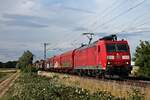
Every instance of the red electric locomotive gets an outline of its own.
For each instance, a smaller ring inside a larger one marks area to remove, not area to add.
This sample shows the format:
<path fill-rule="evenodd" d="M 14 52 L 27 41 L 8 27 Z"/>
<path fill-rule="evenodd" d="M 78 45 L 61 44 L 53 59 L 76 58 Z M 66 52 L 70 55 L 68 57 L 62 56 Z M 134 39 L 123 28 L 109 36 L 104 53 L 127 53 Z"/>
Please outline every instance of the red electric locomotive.
<path fill-rule="evenodd" d="M 65 72 L 78 73 L 82 75 L 85 74 L 97 76 L 101 76 L 105 74 L 113 75 L 128 76 L 131 70 L 131 58 L 129 46 L 127 41 L 125 40 L 117 40 L 117 36 L 116 35 L 112 35 L 110 36 L 104 37 L 100 39 L 89 45 L 83 46 L 79 48 L 73 50 L 62 54 L 58 56 L 53 57 L 49 60 L 52 66 L 50 70 L 52 69 L 54 70 L 56 69 L 60 71 Z"/>

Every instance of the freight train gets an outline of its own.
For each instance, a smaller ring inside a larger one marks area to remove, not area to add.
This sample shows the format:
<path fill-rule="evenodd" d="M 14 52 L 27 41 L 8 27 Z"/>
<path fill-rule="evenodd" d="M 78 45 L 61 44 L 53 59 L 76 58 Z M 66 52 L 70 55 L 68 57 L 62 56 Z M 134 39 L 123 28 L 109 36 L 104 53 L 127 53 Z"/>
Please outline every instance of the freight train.
<path fill-rule="evenodd" d="M 117 36 L 115 35 L 111 35 L 102 38 L 88 45 L 83 45 L 80 47 L 58 55 L 51 57 L 46 60 L 41 60 L 43 61 L 38 62 L 37 67 L 41 68 L 45 70 L 60 72 L 70 73 L 82 75 L 99 76 L 99 77 L 107 75 L 111 75 L 128 76 L 131 71 L 131 60 L 130 49 L 127 41 L 122 39 L 123 40 L 117 40 Z"/>

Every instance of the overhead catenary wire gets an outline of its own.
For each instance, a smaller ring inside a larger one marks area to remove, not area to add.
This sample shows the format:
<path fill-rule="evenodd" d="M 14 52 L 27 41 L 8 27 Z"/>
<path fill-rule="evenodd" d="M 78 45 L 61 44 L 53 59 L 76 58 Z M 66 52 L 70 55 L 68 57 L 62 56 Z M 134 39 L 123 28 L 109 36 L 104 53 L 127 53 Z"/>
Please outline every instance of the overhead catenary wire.
<path fill-rule="evenodd" d="M 97 14 L 98 18 L 95 19 L 95 21 L 89 24 L 89 27 L 95 25 L 100 18 L 99 17 L 100 14 L 104 14 L 108 11 L 110 10 L 111 12 L 110 8 L 111 9 L 113 10 L 113 6 L 116 4 L 117 4 L 118 0 L 117 0 L 111 4 L 103 10 Z M 89 23 L 89 19 L 88 21 L 87 25 Z M 93 21 L 93 17 L 91 20 Z M 121 3 L 120 2 L 120 4 L 121 4 Z M 119 6 L 117 6 L 117 7 L 118 7 Z M 115 8 L 116 8 L 116 7 L 115 6 Z"/>
<path fill-rule="evenodd" d="M 108 9 L 106 11 L 104 11 L 104 13 L 101 13 L 102 16 L 101 16 L 101 20 L 109 14 L 109 12 L 111 12 L 117 10 L 117 8 L 121 7 L 122 4 L 126 3 L 125 0 L 122 2 L 119 3 L 119 5 L 116 6 L 114 6 L 114 4 L 111 5 L 110 7 L 107 8 L 113 8 L 110 10 Z M 90 25 L 92 27 L 95 25 L 99 22 L 99 20 L 97 20 Z M 113 3 L 117 3 L 118 1 Z M 93 30 L 91 29 L 91 31 Z M 126 0 L 127 1 L 127 0 Z M 107 11 L 108 11 L 108 12 Z M 106 12 L 107 12 L 107 13 Z M 100 19 L 100 18 L 99 19 Z"/>
<path fill-rule="evenodd" d="M 149 24 L 149 20 L 147 23 L 147 21 L 137 26 L 133 27 L 131 27 L 131 23 L 132 24 L 136 22 L 138 23 L 140 22 L 136 20 L 141 19 L 143 19 L 142 15 L 143 16 L 149 12 L 145 12 L 140 15 L 136 17 L 132 20 L 131 21 L 130 26 L 129 26 L 121 31 L 117 32 L 113 32 L 113 34 L 116 34 L 124 32 L 122 33 L 127 32 L 127 33 L 131 32 L 129 33 L 134 32 L 132 33 L 141 32 L 149 32 L 149 30 L 150 28 L 145 27 L 147 28 L 139 28 L 139 27 L 144 25 Z M 145 31 L 145 29 L 146 29 L 146 30 Z M 137 31 L 136 32 L 136 30 L 137 30 Z M 124 37 L 125 37 L 125 36 L 124 35 Z"/>
<path fill-rule="evenodd" d="M 140 26 L 135 25 L 136 22 L 138 24 L 138 23 L 141 23 L 140 19 L 143 19 L 143 17 L 141 17 L 148 13 L 148 12 L 145 12 L 141 14 L 139 16 L 137 16 L 134 19 L 127 23 L 130 23 L 129 26 L 127 26 L 125 29 L 122 30 L 122 31 L 125 31 L 125 30 L 131 30 L 136 28 Z M 147 23 L 147 21 L 145 23 L 143 23 L 144 25 L 149 23 Z M 122 26 L 121 24 L 120 26 Z M 125 27 L 126 25 L 124 25 Z M 116 24 L 113 24 L 116 25 Z M 145 17 L 144 17 L 145 18 Z M 138 21 L 139 20 L 139 21 Z M 143 21 L 142 21 L 143 22 Z M 149 21 L 148 22 L 149 22 Z M 140 25 L 141 25 L 141 24 Z M 117 25 L 118 26 L 118 25 Z M 134 25 L 134 26 L 133 26 Z M 113 26 L 114 27 L 114 26 Z"/>
<path fill-rule="evenodd" d="M 142 13 L 142 14 L 138 16 L 133 19 L 131 24 L 133 24 L 137 23 L 137 25 L 140 21 L 141 23 L 141 19 L 145 18 L 144 19 L 145 20 L 146 19 L 145 16 L 145 15 L 149 13 L 149 10 L 148 12 Z M 150 16 L 146 16 L 148 18 L 150 18 Z M 143 18 L 143 16 L 144 16 L 144 17 Z M 138 22 L 138 20 L 139 20 L 139 21 Z M 142 21 L 143 22 L 143 20 Z"/>
<path fill-rule="evenodd" d="M 128 8 L 126 11 L 122 12 L 116 16 L 107 21 L 106 22 L 99 25 L 92 30 L 95 30 L 100 27 L 113 21 L 127 13 L 138 7 L 143 4 L 146 0 L 143 0 L 143 1 L 137 4 L 132 7 Z"/>
<path fill-rule="evenodd" d="M 147 22 L 147 21 L 143 23 L 134 27 L 128 28 L 125 29 L 117 33 L 125 32 L 132 31 L 139 29 L 139 27 L 147 24 L 150 24 L 150 21 Z M 140 30 L 143 31 L 145 30 Z M 150 29 L 150 28 L 149 27 L 149 29 Z"/>

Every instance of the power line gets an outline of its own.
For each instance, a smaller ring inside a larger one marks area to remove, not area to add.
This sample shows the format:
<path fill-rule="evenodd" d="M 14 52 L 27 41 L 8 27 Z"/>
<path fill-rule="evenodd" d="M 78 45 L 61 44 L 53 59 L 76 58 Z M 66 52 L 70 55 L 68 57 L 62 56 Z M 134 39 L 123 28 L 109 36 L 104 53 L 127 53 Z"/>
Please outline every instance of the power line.
<path fill-rule="evenodd" d="M 143 18 L 143 15 L 145 17 L 144 15 L 149 13 L 149 12 L 144 13 L 136 17 L 134 20 L 132 20 L 132 25 L 133 23 L 139 23 L 139 21 L 137 21 Z M 144 20 L 146 19 L 144 18 Z M 149 16 L 148 16 L 149 19 Z M 147 16 L 146 17 L 147 17 Z M 143 21 L 142 22 L 143 22 Z"/>
<path fill-rule="evenodd" d="M 112 9 L 112 5 L 113 6 L 119 1 L 117 0 L 110 5 L 108 6 L 110 7 L 106 7 L 101 13 L 100 11 L 98 15 L 102 13 L 106 13 L 111 7 Z M 92 22 L 90 26 L 92 26 L 97 23 L 97 21 L 100 19 L 98 18 L 94 21 L 96 22 Z M 92 19 L 93 19 L 93 18 L 92 17 Z M 88 20 L 88 22 L 89 22 L 89 21 Z"/>
<path fill-rule="evenodd" d="M 143 4 L 146 0 L 143 0 L 143 1 L 139 3 L 132 7 L 131 7 L 125 11 L 116 16 L 104 23 L 99 25 L 95 28 L 93 29 L 97 29 L 99 27 L 109 23 L 115 20 L 125 14 L 134 9 Z"/>
<path fill-rule="evenodd" d="M 112 9 L 113 7 L 111 6 L 113 6 L 119 1 L 117 0 L 103 10 L 97 14 L 98 18 L 96 18 L 94 22 L 90 23 L 90 25 L 89 23 L 89 21 L 94 21 L 93 20 L 93 18 L 90 19 L 92 20 L 88 20 L 88 22 L 86 24 L 89 24 L 88 26 L 86 27 L 88 27 L 92 26 L 92 28 L 94 24 L 95 25 L 98 21 L 100 19 L 99 16 L 101 13 L 105 13 L 104 14 L 108 11 L 111 10 L 110 11 L 114 10 Z M 118 5 L 120 6 L 122 3 L 122 2 Z M 115 10 L 118 6 L 114 8 Z M 81 25 L 84 26 L 85 22 L 84 24 Z M 109 9 L 111 8 L 112 10 Z M 88 29 L 88 31 L 89 31 L 89 30 Z"/>
<path fill-rule="evenodd" d="M 146 21 L 148 22 L 145 22 L 137 26 L 138 27 L 148 24 L 150 24 L 150 21 Z"/>
<path fill-rule="evenodd" d="M 130 26 L 129 26 L 123 30 L 129 30 L 134 28 L 132 27 L 134 23 L 135 26 L 135 23 L 139 23 L 140 22 L 136 20 L 143 19 L 142 16 L 143 16 L 149 12 L 147 12 L 142 14 L 141 14 L 133 19 L 133 20 L 130 21 Z M 144 24 L 144 25 L 148 23 L 147 22 L 145 23 Z M 114 25 L 116 25 L 115 22 Z M 120 26 L 122 26 L 121 24 Z M 129 23 L 129 22 L 128 21 L 128 23 Z M 137 27 L 137 26 L 136 25 L 136 27 Z M 138 27 L 139 27 L 139 26 L 138 25 Z"/>
<path fill-rule="evenodd" d="M 116 7 L 110 7 L 115 4 L 114 3 L 117 3 L 115 2 L 113 3 L 109 8 L 113 8 L 109 11 L 109 9 L 106 10 L 106 11 L 104 11 L 104 14 L 102 14 L 102 19 L 107 16 L 107 13 L 109 14 L 109 12 L 111 12 L 114 11 L 116 8 L 119 8 L 122 4 L 124 4 L 124 2 L 126 3 L 125 1 L 121 2 L 121 3 L 119 3 L 119 5 L 117 5 Z M 98 20 L 96 20 L 93 24 L 90 25 L 93 27 L 93 25 L 96 25 L 96 23 L 98 23 Z M 127 0 L 126 0 L 127 1 Z M 117 2 L 118 2 L 118 1 Z M 107 11 L 108 11 L 108 12 Z M 106 12 L 107 12 L 107 13 Z"/>
<path fill-rule="evenodd" d="M 145 22 L 133 28 L 124 29 L 124 30 L 120 32 L 125 32 L 127 30 L 131 30 L 138 29 L 138 27 L 148 24 L 150 24 L 150 21 L 146 22 Z"/>

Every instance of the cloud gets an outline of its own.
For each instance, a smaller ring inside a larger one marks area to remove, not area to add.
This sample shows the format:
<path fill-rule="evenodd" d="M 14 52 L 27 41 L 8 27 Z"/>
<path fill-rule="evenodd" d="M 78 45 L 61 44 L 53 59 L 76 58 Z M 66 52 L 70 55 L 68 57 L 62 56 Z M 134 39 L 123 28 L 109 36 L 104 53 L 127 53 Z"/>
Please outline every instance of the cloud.
<path fill-rule="evenodd" d="M 76 27 L 76 28 L 72 30 L 74 31 L 86 31 L 84 32 L 88 31 L 88 29 L 83 27 Z"/>
<path fill-rule="evenodd" d="M 20 57 L 22 53 L 22 51 L 18 50 L 6 49 L 7 48 L 3 49 L 0 49 L 0 61 L 7 62 L 8 60 L 12 61 L 10 60 L 17 60 L 19 56 Z"/>
<path fill-rule="evenodd" d="M 24 43 L 20 43 L 10 42 L 12 43 L 8 42 L 4 42 L 6 43 L 0 43 L 1 47 L 0 48 L 0 61 L 7 62 L 5 61 L 14 60 L 18 60 L 18 59 L 22 54 L 24 51 L 29 50 L 32 52 L 34 52 L 32 53 L 40 58 L 44 57 L 43 56 L 43 48 L 42 46 L 41 48 L 39 43 L 34 43 L 28 42 L 30 43 L 26 43 L 22 42 Z"/>
<path fill-rule="evenodd" d="M 21 21 L 12 20 L 8 21 L 4 21 L 5 25 L 11 26 L 15 27 L 13 26 L 25 27 L 27 27 L 32 28 L 30 27 L 35 28 L 39 28 L 48 27 L 48 25 L 44 25 L 32 22 L 25 21 Z"/>
<path fill-rule="evenodd" d="M 42 20 L 45 19 L 40 17 L 28 15 L 15 14 L 11 14 L 5 13 L 1 16 L 4 18 L 8 19 L 21 20 Z"/>
<path fill-rule="evenodd" d="M 75 11 L 80 12 L 92 14 L 96 14 L 96 12 L 83 9 L 76 8 L 64 6 L 62 6 L 63 9 Z"/>
<path fill-rule="evenodd" d="M 4 14 L 2 15 L 3 19 L 1 22 L 5 24 L 5 25 L 12 26 L 27 27 L 28 27 L 32 28 L 30 27 L 35 28 L 41 28 L 48 27 L 48 24 L 42 23 L 40 22 L 44 21 L 42 22 L 46 22 L 47 19 L 39 17 L 26 15 L 12 14 Z"/>

